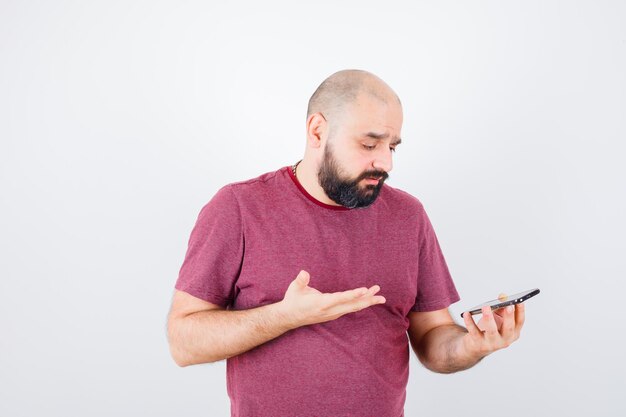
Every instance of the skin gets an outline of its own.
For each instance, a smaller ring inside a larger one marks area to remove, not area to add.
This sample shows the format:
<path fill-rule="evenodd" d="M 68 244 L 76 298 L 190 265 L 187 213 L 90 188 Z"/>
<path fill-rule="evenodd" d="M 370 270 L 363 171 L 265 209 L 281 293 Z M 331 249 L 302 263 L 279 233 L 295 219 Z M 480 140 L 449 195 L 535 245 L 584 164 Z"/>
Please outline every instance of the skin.
<path fill-rule="evenodd" d="M 171 354 L 179 366 L 213 362 L 240 354 L 298 327 L 334 320 L 342 316 L 386 301 L 383 295 L 376 295 L 382 289 L 377 285 L 333 293 L 323 293 L 309 286 L 310 274 L 302 270 L 290 284 L 282 301 L 253 309 L 237 311 L 227 310 L 175 289 L 167 326 Z M 295 172 L 298 180 L 311 196 L 328 205 L 338 205 L 326 195 L 318 181 L 317 174 L 326 147 L 330 143 L 343 177 L 349 180 L 368 170 L 391 172 L 393 165 L 393 153 L 399 144 L 403 118 L 401 104 L 394 92 L 379 78 L 369 73 L 344 71 L 336 74 L 340 77 L 360 77 L 362 88 L 353 101 L 339 109 L 329 106 L 318 111 L 311 111 L 306 120 L 306 151 Z M 485 306 L 480 322 L 476 323 L 469 313 L 464 314 L 465 328 L 456 324 L 447 309 L 428 312 L 409 312 L 409 341 L 419 360 L 430 370 L 442 373 L 455 372 L 469 368 L 491 353 L 507 347 L 518 339 L 524 322 L 524 304 L 492 312 Z M 369 182 L 365 179 L 359 185 L 364 188 Z"/>
<path fill-rule="evenodd" d="M 381 101 L 379 97 L 374 97 L 367 93 L 363 93 L 340 114 L 335 117 L 332 135 L 332 145 L 333 153 L 343 169 L 344 177 L 353 178 L 365 171 L 374 169 L 390 172 L 393 166 L 392 154 L 401 141 L 400 134 L 403 118 L 401 105 L 397 102 L 392 91 L 385 91 L 386 85 L 376 85 L 380 95 L 385 94 L 387 101 Z M 306 124 L 307 145 L 304 157 L 297 167 L 296 176 L 305 189 L 317 200 L 330 205 L 339 205 L 326 195 L 318 181 L 317 173 L 323 157 L 324 149 L 328 145 L 331 128 L 326 116 L 320 111 L 308 116 Z M 383 138 L 377 139 L 367 136 L 369 132 L 379 135 L 387 135 Z M 362 186 L 367 185 L 367 180 L 362 180 Z"/>

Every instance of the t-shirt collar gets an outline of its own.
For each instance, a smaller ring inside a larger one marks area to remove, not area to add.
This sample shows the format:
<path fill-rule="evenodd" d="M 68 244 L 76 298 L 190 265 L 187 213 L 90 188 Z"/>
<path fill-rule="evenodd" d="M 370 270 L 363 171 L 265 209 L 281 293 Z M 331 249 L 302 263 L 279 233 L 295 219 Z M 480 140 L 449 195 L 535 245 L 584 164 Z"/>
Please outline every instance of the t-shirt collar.
<path fill-rule="evenodd" d="M 291 165 L 285 168 L 288 172 L 289 176 L 290 176 L 294 183 L 303 195 L 311 201 L 318 205 L 327 209 L 341 211 L 351 210 L 350 208 L 343 206 L 338 206 L 326 204 L 318 200 L 308 193 L 298 180 L 294 174 Z"/>

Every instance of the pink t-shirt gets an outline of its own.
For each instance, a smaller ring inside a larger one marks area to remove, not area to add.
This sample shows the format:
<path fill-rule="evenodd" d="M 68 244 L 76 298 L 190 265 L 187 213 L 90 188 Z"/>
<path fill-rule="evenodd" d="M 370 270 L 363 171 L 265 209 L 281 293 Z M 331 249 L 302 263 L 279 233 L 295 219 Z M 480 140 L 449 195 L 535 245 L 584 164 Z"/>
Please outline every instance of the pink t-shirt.
<path fill-rule="evenodd" d="M 421 203 L 414 196 L 385 184 L 375 202 L 367 208 L 351 209 L 323 204 L 310 196 L 298 182 L 288 166 L 253 179 L 224 186 L 202 209 L 190 236 L 188 249 L 175 287 L 196 297 L 229 309 L 248 309 L 281 301 L 288 286 L 302 269 L 311 274 L 309 285 L 323 292 L 336 292 L 378 284 L 386 302 L 328 322 L 297 328 L 251 350 L 227 360 L 227 387 L 233 417 L 326 417 L 349 416 L 402 417 L 409 371 L 408 312 L 413 311 L 431 311 L 445 308 L 459 299 L 434 231 Z"/>

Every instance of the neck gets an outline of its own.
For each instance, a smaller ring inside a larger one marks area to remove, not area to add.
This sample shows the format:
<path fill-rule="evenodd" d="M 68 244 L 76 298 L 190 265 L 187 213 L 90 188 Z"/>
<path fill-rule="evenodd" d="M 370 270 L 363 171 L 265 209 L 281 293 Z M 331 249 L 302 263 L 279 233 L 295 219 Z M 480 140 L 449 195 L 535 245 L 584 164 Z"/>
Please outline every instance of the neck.
<path fill-rule="evenodd" d="M 312 161 L 308 160 L 305 158 L 298 163 L 296 169 L 296 177 L 303 188 L 313 197 L 317 200 L 328 205 L 341 206 L 328 197 L 321 186 L 319 184 L 317 174 L 317 168 Z"/>

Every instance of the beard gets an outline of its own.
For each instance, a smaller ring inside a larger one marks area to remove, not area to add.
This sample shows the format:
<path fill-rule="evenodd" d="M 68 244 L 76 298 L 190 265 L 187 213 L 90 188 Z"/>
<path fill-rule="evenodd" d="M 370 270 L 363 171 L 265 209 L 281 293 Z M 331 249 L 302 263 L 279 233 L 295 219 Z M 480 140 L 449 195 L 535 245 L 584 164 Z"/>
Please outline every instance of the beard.
<path fill-rule="evenodd" d="M 328 142 L 324 151 L 323 159 L 318 171 L 318 180 L 321 186 L 328 197 L 336 203 L 348 208 L 360 208 L 369 206 L 375 201 L 382 187 L 384 182 L 388 177 L 387 172 L 379 170 L 371 170 L 365 171 L 353 179 L 343 179 L 340 174 L 341 170 Z M 367 184 L 364 186 L 358 186 L 363 179 L 370 178 L 379 178 L 378 184 Z"/>

